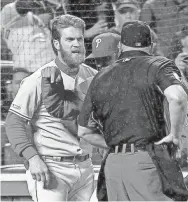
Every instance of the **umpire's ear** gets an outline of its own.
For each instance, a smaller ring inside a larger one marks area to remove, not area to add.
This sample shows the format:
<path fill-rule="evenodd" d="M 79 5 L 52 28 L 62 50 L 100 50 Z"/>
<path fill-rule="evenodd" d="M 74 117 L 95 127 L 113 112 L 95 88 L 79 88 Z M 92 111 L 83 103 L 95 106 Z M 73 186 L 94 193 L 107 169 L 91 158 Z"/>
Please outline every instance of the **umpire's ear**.
<path fill-rule="evenodd" d="M 60 50 L 60 44 L 58 40 L 54 39 L 53 40 L 53 44 L 56 50 Z"/>

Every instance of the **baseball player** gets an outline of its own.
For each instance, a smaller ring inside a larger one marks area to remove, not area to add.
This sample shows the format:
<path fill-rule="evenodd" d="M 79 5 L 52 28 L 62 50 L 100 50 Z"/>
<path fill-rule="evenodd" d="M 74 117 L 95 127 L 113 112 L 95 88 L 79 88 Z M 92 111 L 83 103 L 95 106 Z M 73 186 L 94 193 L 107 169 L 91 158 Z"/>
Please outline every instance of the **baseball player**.
<path fill-rule="evenodd" d="M 84 36 L 85 22 L 77 17 L 69 15 L 63 15 L 55 18 L 52 24 L 52 40 L 55 51 L 57 55 L 56 59 L 40 68 L 30 76 L 23 80 L 22 84 L 10 108 L 6 122 L 6 129 L 7 135 L 14 151 L 25 158 L 28 162 L 27 169 L 27 179 L 29 191 L 34 201 L 89 201 L 94 189 L 94 175 L 93 168 L 90 156 L 92 147 L 83 141 L 80 142 L 77 133 L 77 119 L 86 93 L 90 83 L 97 71 L 83 64 L 85 57 Z M 34 130 L 33 138 L 34 144 L 29 141 L 25 127 L 26 121 L 30 122 Z"/>
<path fill-rule="evenodd" d="M 1 31 L 3 39 L 6 41 L 8 47 L 11 51 L 13 55 L 14 67 L 17 68 L 26 68 L 29 72 L 33 72 L 39 68 L 43 65 L 50 61 L 55 57 L 51 44 L 51 39 L 49 27 L 49 21 L 53 18 L 55 10 L 60 8 L 60 4 L 56 1 L 50 1 L 51 3 L 47 1 L 39 0 L 16 0 L 15 2 L 7 4 L 1 11 Z M 65 10 L 61 10 L 60 14 L 63 14 Z"/>
<path fill-rule="evenodd" d="M 106 67 L 110 65 L 117 59 L 119 51 L 119 47 L 120 37 L 118 34 L 110 33 L 103 33 L 105 34 L 101 34 L 95 37 L 92 42 L 92 52 L 86 59 L 94 58 L 95 59 L 95 63 L 97 67 L 97 70 L 101 70 L 101 69 Z"/>

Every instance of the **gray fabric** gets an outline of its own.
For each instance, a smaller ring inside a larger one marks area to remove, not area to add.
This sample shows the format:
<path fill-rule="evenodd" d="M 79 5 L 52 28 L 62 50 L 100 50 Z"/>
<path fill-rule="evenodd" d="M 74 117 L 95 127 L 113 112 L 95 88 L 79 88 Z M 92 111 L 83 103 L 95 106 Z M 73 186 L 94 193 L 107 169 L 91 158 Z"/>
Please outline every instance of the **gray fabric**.
<path fill-rule="evenodd" d="M 132 154 L 130 153 L 123 154 L 119 153 L 120 154 L 109 154 L 109 155 L 106 161 L 105 170 L 106 183 L 108 196 L 108 201 L 168 201 L 173 201 L 162 193 L 162 188 L 160 180 L 158 174 L 157 170 L 153 162 L 148 153 L 143 151 L 140 151 Z"/>

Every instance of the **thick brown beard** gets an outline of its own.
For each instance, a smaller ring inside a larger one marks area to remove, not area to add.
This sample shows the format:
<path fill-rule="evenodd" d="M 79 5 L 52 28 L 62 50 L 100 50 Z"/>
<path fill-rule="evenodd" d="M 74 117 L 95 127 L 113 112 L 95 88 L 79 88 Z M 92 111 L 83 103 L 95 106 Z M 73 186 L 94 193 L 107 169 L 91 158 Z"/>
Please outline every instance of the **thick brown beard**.
<path fill-rule="evenodd" d="M 73 55 L 75 54 L 71 53 L 70 54 L 65 51 L 62 47 L 61 45 L 60 50 L 61 56 L 63 60 L 69 67 L 73 68 L 80 65 L 80 64 L 84 62 L 85 58 L 85 51 L 81 52 L 80 53 L 76 58 L 77 59 L 73 58 Z"/>

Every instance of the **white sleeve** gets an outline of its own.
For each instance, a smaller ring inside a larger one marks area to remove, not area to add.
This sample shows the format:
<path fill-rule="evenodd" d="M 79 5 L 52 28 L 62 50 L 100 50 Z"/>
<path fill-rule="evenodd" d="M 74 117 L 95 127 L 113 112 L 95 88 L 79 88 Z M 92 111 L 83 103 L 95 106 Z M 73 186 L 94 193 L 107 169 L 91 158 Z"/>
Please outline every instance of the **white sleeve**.
<path fill-rule="evenodd" d="M 41 103 L 41 83 L 40 81 L 36 79 L 31 77 L 27 77 L 27 78 L 23 80 L 19 90 L 14 100 L 13 101 L 11 106 L 9 110 L 10 111 L 25 119 L 30 121 L 32 118 L 34 114 L 40 105 Z"/>

